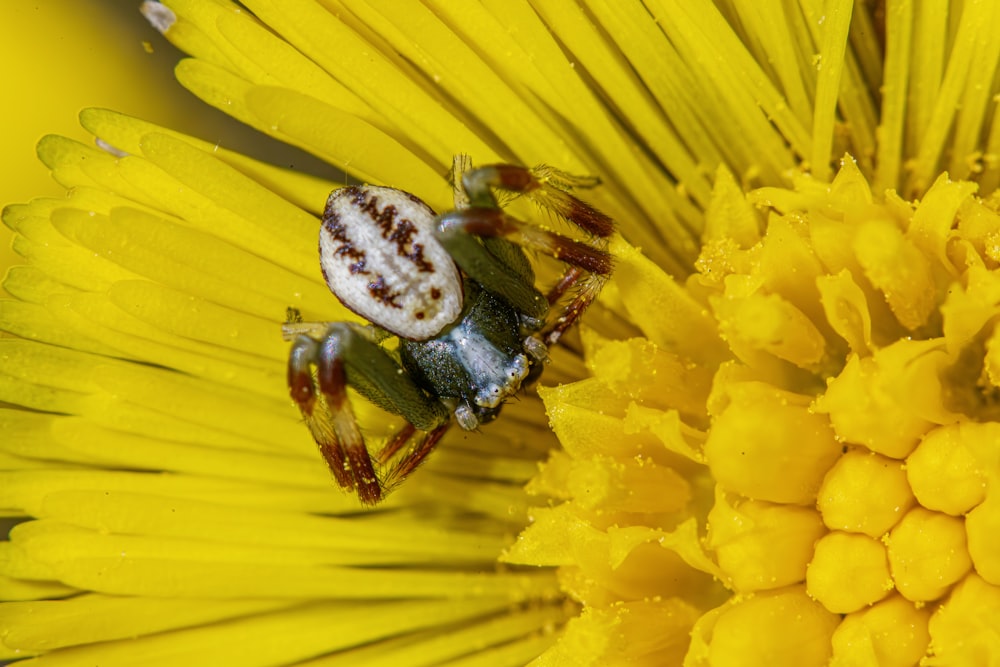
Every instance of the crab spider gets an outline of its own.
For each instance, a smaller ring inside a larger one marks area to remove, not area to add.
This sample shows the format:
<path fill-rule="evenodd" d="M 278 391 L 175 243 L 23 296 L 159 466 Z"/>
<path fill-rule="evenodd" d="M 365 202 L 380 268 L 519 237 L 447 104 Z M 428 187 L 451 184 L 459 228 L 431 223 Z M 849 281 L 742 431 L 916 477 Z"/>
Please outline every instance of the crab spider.
<path fill-rule="evenodd" d="M 426 459 L 453 421 L 468 431 L 495 419 L 506 399 L 539 378 L 548 350 L 576 322 L 612 273 L 613 262 L 605 247 L 615 228 L 611 219 L 571 194 L 575 188 L 596 186 L 598 180 L 575 177 L 548 167 L 526 168 L 502 163 L 469 170 L 459 157 L 454 168 L 456 209 L 438 216 L 415 196 L 397 189 L 373 186 L 350 186 L 334 190 L 327 203 L 320 233 L 320 264 L 328 286 L 344 305 L 370 322 L 369 326 L 343 322 L 285 325 L 285 338 L 292 341 L 288 366 L 289 390 L 338 484 L 369 505 L 377 503 Z M 376 454 L 369 453 L 346 394 L 349 386 L 383 409 L 402 416 L 405 423 Z M 577 241 L 511 217 L 497 202 L 496 191 L 522 195 L 582 230 L 587 240 Z M 524 249 L 548 254 L 567 265 L 554 286 L 545 294 L 539 291 Z M 399 346 L 391 353 L 380 344 L 389 334 L 399 338 Z"/>

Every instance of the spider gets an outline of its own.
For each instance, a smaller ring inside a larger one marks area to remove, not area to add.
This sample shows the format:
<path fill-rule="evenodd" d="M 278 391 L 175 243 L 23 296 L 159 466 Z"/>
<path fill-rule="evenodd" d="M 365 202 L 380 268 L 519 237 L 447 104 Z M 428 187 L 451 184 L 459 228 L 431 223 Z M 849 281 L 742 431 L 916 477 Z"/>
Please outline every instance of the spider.
<path fill-rule="evenodd" d="M 288 365 L 289 391 L 338 484 L 368 506 L 379 502 L 422 463 L 454 421 L 467 431 L 496 419 L 506 399 L 538 379 L 550 348 L 579 318 L 613 272 L 612 258 L 605 248 L 615 226 L 611 219 L 570 193 L 576 188 L 597 186 L 597 179 L 572 176 L 549 167 L 526 168 L 502 163 L 470 169 L 466 158 L 458 157 L 453 168 L 456 209 L 438 216 L 417 197 L 397 189 L 367 185 L 339 188 L 331 193 L 323 215 L 319 243 L 321 269 L 329 287 L 345 306 L 371 323 L 367 326 L 345 322 L 285 324 L 285 338 L 292 341 Z M 349 386 L 382 409 L 401 416 L 406 422 L 374 456 L 369 451 L 354 416 L 347 392 Z M 523 196 L 582 230 L 586 240 L 580 242 L 513 218 L 503 210 L 495 193 Z M 551 255 L 566 265 L 560 277 L 546 294 L 539 292 L 525 249 Z M 393 352 L 381 344 L 393 334 L 400 341 Z"/>

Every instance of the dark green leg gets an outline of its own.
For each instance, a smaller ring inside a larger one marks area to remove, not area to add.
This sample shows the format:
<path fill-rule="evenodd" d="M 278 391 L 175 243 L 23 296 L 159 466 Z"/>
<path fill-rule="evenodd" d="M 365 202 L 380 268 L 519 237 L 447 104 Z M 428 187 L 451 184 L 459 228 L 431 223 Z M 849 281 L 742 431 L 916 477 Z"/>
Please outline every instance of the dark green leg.
<path fill-rule="evenodd" d="M 460 225 L 447 224 L 449 220 L 461 221 L 478 209 L 468 209 L 443 215 L 437 234 L 439 240 L 463 271 L 487 290 L 504 298 L 519 311 L 533 318 L 544 318 L 548 311 L 548 301 L 534 286 L 533 279 L 527 279 L 512 270 L 509 264 L 488 250 L 482 242 Z"/>

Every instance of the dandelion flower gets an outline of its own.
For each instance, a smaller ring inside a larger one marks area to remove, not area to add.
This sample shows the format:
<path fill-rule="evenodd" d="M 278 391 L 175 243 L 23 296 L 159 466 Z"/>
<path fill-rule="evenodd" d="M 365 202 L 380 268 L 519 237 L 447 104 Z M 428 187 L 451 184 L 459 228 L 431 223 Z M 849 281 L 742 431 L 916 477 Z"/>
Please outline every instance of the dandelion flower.
<path fill-rule="evenodd" d="M 280 322 L 288 306 L 318 321 L 352 319 L 322 284 L 315 255 L 316 218 L 334 182 L 274 167 L 147 122 L 98 109 L 80 116 L 99 148 L 48 136 L 38 152 L 69 195 L 8 207 L 3 214 L 25 263 L 7 275 L 0 374 L 4 512 L 23 519 L 1 547 L 0 659 L 37 656 L 47 664 L 281 664 L 792 665 L 991 664 L 1000 656 L 1000 518 L 996 335 L 1000 225 L 997 13 L 994 3 L 887 3 L 874 8 L 844 0 L 767 10 L 745 2 L 428 3 L 175 1 L 143 5 L 153 24 L 191 57 L 177 65 L 178 80 L 206 102 L 365 181 L 409 190 L 439 210 L 449 208 L 448 163 L 460 151 L 478 162 L 546 163 L 603 180 L 587 197 L 619 222 L 615 278 L 585 320 L 578 341 L 555 353 L 539 389 L 478 435 L 451 434 L 421 471 L 374 512 L 335 490 L 286 394 Z M 358 401 L 362 421 L 376 434 L 392 428 L 389 418 Z"/>

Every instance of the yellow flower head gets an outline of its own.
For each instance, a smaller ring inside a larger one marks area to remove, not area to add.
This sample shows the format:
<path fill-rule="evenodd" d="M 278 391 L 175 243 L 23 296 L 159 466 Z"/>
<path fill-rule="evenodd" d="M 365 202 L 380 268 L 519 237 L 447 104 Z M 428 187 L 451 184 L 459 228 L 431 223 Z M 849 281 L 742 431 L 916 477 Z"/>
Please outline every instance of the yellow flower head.
<path fill-rule="evenodd" d="M 138 119 L 92 108 L 80 116 L 99 147 L 47 136 L 38 153 L 69 194 L 4 209 L 24 265 L 9 270 L 0 323 L 13 336 L 0 340 L 0 507 L 19 522 L 0 553 L 0 659 L 36 656 L 47 664 L 189 664 L 626 665 L 980 665 L 1000 661 L 1000 411 L 1000 317 L 1000 155 L 998 3 L 888 3 L 874 8 L 847 0 L 769 6 L 739 1 L 446 2 L 173 0 L 143 5 L 152 23 L 190 56 L 176 67 L 182 85 L 237 119 L 346 171 L 350 178 L 405 189 L 442 211 L 450 208 L 449 163 L 456 152 L 483 162 L 544 163 L 603 179 L 592 202 L 618 222 L 615 277 L 568 346 L 555 351 L 539 390 L 477 434 L 450 433 L 427 465 L 375 512 L 336 491 L 287 393 L 281 322 L 290 306 L 311 321 L 356 320 L 324 286 L 316 257 L 317 218 L 336 179 L 286 171 Z M 375 440 L 397 422 L 357 398 L 359 418 Z"/>

